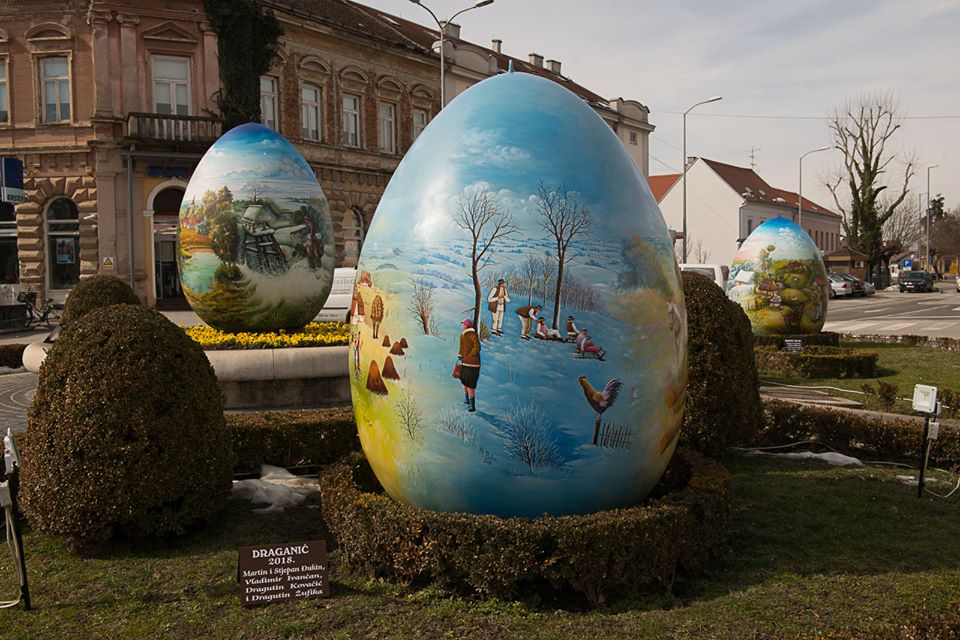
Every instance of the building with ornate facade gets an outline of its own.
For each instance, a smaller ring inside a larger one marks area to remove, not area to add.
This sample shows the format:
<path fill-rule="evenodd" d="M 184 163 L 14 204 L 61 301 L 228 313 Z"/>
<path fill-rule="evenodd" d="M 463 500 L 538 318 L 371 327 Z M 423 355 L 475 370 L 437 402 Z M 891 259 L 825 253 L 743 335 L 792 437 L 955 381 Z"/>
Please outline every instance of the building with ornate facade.
<path fill-rule="evenodd" d="M 108 272 L 128 281 L 149 305 L 175 304 L 182 297 L 176 263 L 176 224 L 184 190 L 199 159 L 222 132 L 215 99 L 220 87 L 217 38 L 204 15 L 202 0 L 168 0 L 151 4 L 126 0 L 6 0 L 0 4 L 0 154 L 23 161 L 25 202 L 0 206 L 0 265 L 4 282 L 31 288 L 61 300 L 82 276 Z M 417 135 L 439 110 L 439 60 L 431 44 L 437 33 L 345 0 L 262 0 L 278 17 L 284 32 L 272 69 L 260 79 L 263 122 L 288 138 L 311 164 L 329 200 L 337 238 L 338 265 L 355 266 L 367 227 L 388 180 Z M 606 101 L 551 69 L 514 59 L 518 69 L 548 75 L 588 101 L 617 131 L 646 174 L 647 109 L 635 101 Z M 456 39 L 456 48 L 487 59 L 486 76 L 506 70 L 510 57 Z M 451 68 L 470 71 L 462 53 Z"/>

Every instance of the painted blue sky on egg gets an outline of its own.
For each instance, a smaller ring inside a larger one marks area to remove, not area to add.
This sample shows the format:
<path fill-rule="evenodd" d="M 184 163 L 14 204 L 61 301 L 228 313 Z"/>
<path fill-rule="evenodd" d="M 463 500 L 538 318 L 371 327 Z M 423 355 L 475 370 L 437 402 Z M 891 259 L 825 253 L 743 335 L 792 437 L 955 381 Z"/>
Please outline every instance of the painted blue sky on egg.
<path fill-rule="evenodd" d="M 637 207 L 657 209 L 644 178 L 613 132 L 592 110 L 586 108 L 566 90 L 552 82 L 528 74 L 516 73 L 490 78 L 479 93 L 473 87 L 457 97 L 431 123 L 410 148 L 399 169 L 405 180 L 391 183 L 388 209 L 409 212 L 407 216 L 376 216 L 372 226 L 379 233 L 408 233 L 412 220 L 415 235 L 435 240 L 462 236 L 451 215 L 461 195 L 483 188 L 495 194 L 500 204 L 511 211 L 518 220 L 531 219 L 540 175 L 550 178 L 551 186 L 563 181 L 568 190 L 577 192 L 592 214 L 593 233 L 602 237 L 629 220 L 629 226 L 637 230 Z M 660 215 L 641 219 L 640 234 L 660 235 L 666 231 Z M 441 176 L 416 166 L 419 158 L 432 169 L 435 157 L 447 158 L 447 167 Z M 429 155 L 416 153 L 420 147 L 429 147 Z M 520 82 L 523 101 L 516 99 Z"/>
<path fill-rule="evenodd" d="M 316 178 L 310 166 L 296 148 L 277 132 L 259 124 L 246 124 L 232 129 L 217 140 L 198 165 L 191 179 L 191 188 L 198 193 L 211 189 L 215 190 L 228 183 L 237 197 L 249 197 L 254 187 L 259 186 L 261 191 L 279 193 L 292 197 L 315 196 L 319 190 Z"/>

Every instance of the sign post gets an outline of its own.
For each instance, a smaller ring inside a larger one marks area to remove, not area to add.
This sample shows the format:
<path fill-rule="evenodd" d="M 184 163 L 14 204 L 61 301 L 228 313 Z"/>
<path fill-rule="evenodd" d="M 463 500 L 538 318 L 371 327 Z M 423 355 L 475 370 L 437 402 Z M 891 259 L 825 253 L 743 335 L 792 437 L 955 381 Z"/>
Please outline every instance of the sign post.
<path fill-rule="evenodd" d="M 238 579 L 241 590 L 241 604 L 245 606 L 295 599 L 329 597 L 326 544 L 324 540 L 315 540 L 254 547 L 243 547 L 239 548 Z"/>

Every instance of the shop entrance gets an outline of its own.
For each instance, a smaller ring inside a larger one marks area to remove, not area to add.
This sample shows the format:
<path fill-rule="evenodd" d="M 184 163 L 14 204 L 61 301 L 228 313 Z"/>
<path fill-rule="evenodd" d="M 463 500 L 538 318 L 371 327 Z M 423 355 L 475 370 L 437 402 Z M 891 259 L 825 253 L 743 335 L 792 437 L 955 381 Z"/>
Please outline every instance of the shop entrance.
<path fill-rule="evenodd" d="M 177 229 L 179 209 L 185 191 L 178 187 L 170 187 L 157 194 L 153 204 L 154 209 L 153 224 L 155 289 L 158 309 L 177 309 L 186 308 L 186 301 L 180 285 L 177 262 Z"/>

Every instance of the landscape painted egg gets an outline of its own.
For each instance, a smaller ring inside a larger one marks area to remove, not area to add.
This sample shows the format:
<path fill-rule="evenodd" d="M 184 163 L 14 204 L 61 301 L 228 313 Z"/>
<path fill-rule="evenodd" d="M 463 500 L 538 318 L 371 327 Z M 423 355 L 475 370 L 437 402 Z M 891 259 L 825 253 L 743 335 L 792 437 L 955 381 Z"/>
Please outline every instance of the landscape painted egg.
<path fill-rule="evenodd" d="M 178 264 L 182 288 L 191 307 L 206 324 L 227 331 L 266 331 L 301 328 L 317 315 L 329 295 L 335 263 L 334 235 L 328 204 L 311 168 L 300 153 L 276 131 L 258 124 L 247 124 L 229 130 L 207 151 L 195 170 L 184 195 L 179 217 L 178 240 Z"/>
<path fill-rule="evenodd" d="M 509 73 L 487 79 L 460 95 L 432 121 L 405 156 L 383 195 L 361 252 L 352 314 L 351 369 L 353 403 L 362 447 L 380 482 L 393 498 L 431 510 L 526 516 L 585 513 L 636 504 L 652 490 L 673 454 L 682 418 L 686 392 L 686 316 L 680 280 L 667 227 L 639 169 L 608 126 L 583 101 L 555 83 L 529 74 Z"/>
<path fill-rule="evenodd" d="M 726 287 L 728 297 L 742 306 L 750 321 L 755 335 L 811 334 L 820 332 L 825 322 L 830 286 L 820 252 L 809 236 L 799 225 L 785 218 L 779 217 L 767 221 L 756 228 L 742 244 L 733 261 Z"/>

